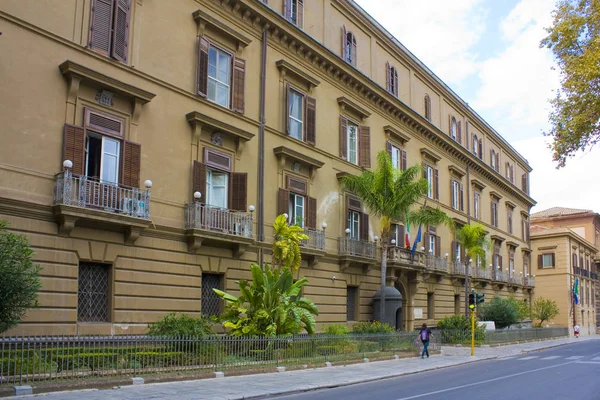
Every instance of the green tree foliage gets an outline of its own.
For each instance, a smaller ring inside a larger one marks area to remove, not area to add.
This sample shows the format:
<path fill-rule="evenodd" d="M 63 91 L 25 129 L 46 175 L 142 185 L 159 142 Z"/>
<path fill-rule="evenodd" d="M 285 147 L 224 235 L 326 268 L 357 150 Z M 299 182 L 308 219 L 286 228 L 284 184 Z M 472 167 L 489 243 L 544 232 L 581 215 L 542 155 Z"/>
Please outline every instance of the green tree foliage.
<path fill-rule="evenodd" d="M 559 315 L 559 309 L 557 303 L 553 300 L 540 297 L 535 300 L 533 304 L 532 311 L 532 315 L 534 319 L 539 320 L 537 326 L 542 327 L 544 322 L 549 321 L 553 319 Z"/>
<path fill-rule="evenodd" d="M 516 323 L 519 322 L 519 310 L 514 300 L 495 297 L 490 303 L 484 304 L 481 310 L 482 319 L 486 321 L 494 321 L 497 329 L 501 329 Z"/>
<path fill-rule="evenodd" d="M 471 330 L 471 324 L 470 320 L 463 315 L 450 315 L 452 316 L 447 316 L 443 318 L 437 322 L 436 327 L 438 329 L 463 330 Z"/>
<path fill-rule="evenodd" d="M 456 231 L 455 235 L 456 239 L 463 247 L 465 249 L 467 260 L 476 260 L 478 256 L 484 265 L 486 265 L 486 252 L 490 245 L 490 243 L 487 237 L 487 231 L 482 225 L 476 223 L 464 225 Z"/>
<path fill-rule="evenodd" d="M 438 208 L 426 207 L 416 207 L 419 201 L 427 195 L 428 187 L 428 181 L 420 176 L 422 169 L 419 165 L 410 167 L 402 172 L 394 168 L 389 154 L 385 151 L 380 151 L 377 156 L 377 167 L 374 171 L 366 170 L 359 175 L 346 175 L 342 180 L 344 187 L 359 197 L 367 207 L 371 215 L 379 218 L 380 232 L 380 241 L 382 249 L 381 274 L 381 288 L 382 300 L 380 304 L 380 317 L 384 316 L 384 293 L 388 250 L 390 243 L 390 230 L 392 222 L 404 222 L 413 225 L 433 225 L 446 224 L 453 227 L 453 221 L 442 211 Z"/>
<path fill-rule="evenodd" d="M 273 265 L 282 268 L 288 268 L 295 274 L 301 266 L 301 258 L 300 245 L 301 241 L 309 239 L 309 237 L 303 233 L 303 229 L 296 224 L 292 225 L 288 225 L 287 220 L 284 214 L 277 216 L 274 225 L 275 237 L 276 239 L 273 246 Z"/>
<path fill-rule="evenodd" d="M 529 306 L 527 302 L 517 300 L 513 297 L 509 297 L 509 299 L 514 305 L 518 312 L 518 317 L 517 315 L 518 322 L 521 321 L 528 319 L 531 317 L 531 311 Z"/>
<path fill-rule="evenodd" d="M 207 317 L 203 316 L 195 318 L 185 314 L 169 313 L 160 320 L 150 325 L 148 329 L 148 334 L 152 336 L 167 336 L 176 337 L 189 336 L 200 337 L 213 334 L 212 323 Z"/>
<path fill-rule="evenodd" d="M 26 237 L 7 232 L 7 221 L 0 221 L 0 333 L 18 324 L 28 308 L 37 307 L 37 293 L 41 286 L 40 280 L 38 275 L 41 268 L 32 262 L 31 257 L 33 252 L 30 248 Z"/>
<path fill-rule="evenodd" d="M 358 334 L 376 334 L 391 333 L 395 332 L 395 328 L 386 323 L 382 323 L 379 321 L 371 321 L 373 322 L 365 321 L 360 322 L 356 323 L 352 326 L 352 332 Z"/>
<path fill-rule="evenodd" d="M 548 36 L 541 41 L 541 47 L 546 47 L 552 50 L 561 74 L 561 86 L 555 97 L 550 100 L 552 108 L 550 114 L 551 130 L 545 134 L 553 138 L 551 145 L 554 160 L 559 168 L 564 167 L 568 158 L 573 156 L 579 150 L 583 150 L 597 144 L 600 138 L 600 3 L 596 0 L 559 0 L 553 14 L 553 25 L 547 29 Z"/>

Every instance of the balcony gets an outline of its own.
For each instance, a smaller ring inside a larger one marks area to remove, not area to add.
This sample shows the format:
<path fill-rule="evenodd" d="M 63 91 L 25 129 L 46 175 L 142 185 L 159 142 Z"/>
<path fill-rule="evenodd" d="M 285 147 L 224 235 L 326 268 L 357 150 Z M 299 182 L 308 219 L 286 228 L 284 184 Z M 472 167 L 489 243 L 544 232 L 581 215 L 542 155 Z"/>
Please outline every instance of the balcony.
<path fill-rule="evenodd" d="M 460 275 L 464 276 L 465 274 L 466 269 L 466 265 L 461 262 L 457 261 L 451 263 L 450 273 L 454 275 Z"/>
<path fill-rule="evenodd" d="M 525 277 L 524 278 L 524 286 L 531 288 L 535 286 L 535 278 L 531 276 L 527 276 Z"/>
<path fill-rule="evenodd" d="M 397 246 L 392 246 L 388 248 L 388 265 L 398 264 L 399 266 L 404 267 L 412 268 L 423 267 L 425 263 L 425 257 L 424 253 L 417 251 L 413 255 L 410 249 L 405 248 Z"/>
<path fill-rule="evenodd" d="M 448 273 L 448 264 L 446 259 L 438 256 L 430 255 L 425 255 L 425 263 L 424 265 L 426 270 L 438 272 Z"/>
<path fill-rule="evenodd" d="M 185 205 L 185 228 L 189 243 L 189 250 L 194 253 L 205 243 L 218 247 L 228 247 L 232 248 L 234 257 L 238 258 L 245 250 L 249 244 L 253 243 L 253 220 L 251 212 L 231 210 L 207 205 L 196 201 L 193 203 Z"/>
<path fill-rule="evenodd" d="M 310 238 L 301 242 L 300 245 L 302 248 L 301 253 L 303 258 L 307 260 L 310 267 L 314 266 L 318 262 L 319 258 L 325 255 L 325 230 L 320 230 L 309 228 L 305 228 L 303 233 Z"/>
<path fill-rule="evenodd" d="M 372 266 L 377 263 L 377 249 L 376 242 L 370 242 L 361 240 L 353 239 L 349 237 L 339 237 L 339 245 L 340 267 L 343 270 L 349 267 L 353 264 L 361 266 L 366 271 Z"/>
<path fill-rule="evenodd" d="M 516 275 L 514 274 L 508 277 L 508 281 L 509 285 L 514 286 L 522 286 L 523 284 L 523 279 L 522 275 Z"/>
<path fill-rule="evenodd" d="M 75 226 L 81 226 L 111 230 L 124 231 L 125 244 L 133 244 L 139 236 L 140 232 L 150 225 L 150 189 L 153 183 L 149 180 L 145 182 L 146 188 L 145 190 L 112 183 L 106 183 L 90 177 L 73 175 L 69 167 L 64 172 L 56 174 L 53 195 L 54 213 L 58 220 L 59 226 L 59 234 L 69 236 Z"/>
<path fill-rule="evenodd" d="M 487 268 L 477 267 L 471 269 L 471 275 L 474 279 L 491 280 L 491 270 Z"/>

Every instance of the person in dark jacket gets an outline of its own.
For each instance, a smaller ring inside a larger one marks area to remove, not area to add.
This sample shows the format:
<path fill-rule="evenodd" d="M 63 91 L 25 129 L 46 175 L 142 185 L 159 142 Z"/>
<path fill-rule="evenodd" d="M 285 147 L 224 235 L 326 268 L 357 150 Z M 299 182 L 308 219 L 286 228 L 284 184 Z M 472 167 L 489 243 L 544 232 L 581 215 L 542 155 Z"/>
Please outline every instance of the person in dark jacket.
<path fill-rule="evenodd" d="M 424 323 L 419 333 L 419 337 L 423 344 L 423 350 L 421 356 L 422 360 L 426 354 L 428 359 L 429 358 L 429 354 L 428 349 L 430 339 L 432 335 L 432 334 L 431 330 L 426 326 L 428 325 Z"/>

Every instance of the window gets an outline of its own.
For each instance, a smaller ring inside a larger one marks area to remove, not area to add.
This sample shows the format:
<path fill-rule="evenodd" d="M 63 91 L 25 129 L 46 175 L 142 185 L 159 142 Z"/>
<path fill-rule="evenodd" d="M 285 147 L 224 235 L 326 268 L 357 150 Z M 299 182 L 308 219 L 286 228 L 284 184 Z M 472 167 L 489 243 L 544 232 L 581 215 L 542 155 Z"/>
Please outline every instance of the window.
<path fill-rule="evenodd" d="M 358 126 L 348 121 L 347 130 L 347 146 L 348 161 L 354 164 L 358 165 Z"/>
<path fill-rule="evenodd" d="M 507 229 L 508 233 L 512 234 L 513 232 L 513 209 L 510 207 L 508 207 L 507 210 Z"/>
<path fill-rule="evenodd" d="M 116 184 L 119 182 L 120 150 L 120 141 L 104 136 L 95 133 L 90 131 L 86 136 L 86 168 L 85 175 L 98 180 L 103 183 L 109 183 Z"/>
<path fill-rule="evenodd" d="M 208 52 L 208 91 L 207 98 L 211 101 L 216 103 L 224 107 L 229 108 L 231 75 L 231 55 L 211 45 Z"/>
<path fill-rule="evenodd" d="M 491 153 L 491 168 L 495 170 L 496 170 L 496 154 L 494 150 L 492 150 Z"/>
<path fill-rule="evenodd" d="M 354 286 L 347 286 L 347 321 L 354 321 L 358 320 L 358 302 L 359 298 L 358 293 L 358 287 Z"/>
<path fill-rule="evenodd" d="M 109 266 L 101 264 L 89 263 L 79 263 L 78 290 L 78 299 L 77 318 L 78 322 L 109 322 Z"/>
<path fill-rule="evenodd" d="M 450 135 L 452 139 L 457 140 L 457 122 L 455 118 L 453 117 L 451 118 L 450 127 Z"/>
<path fill-rule="evenodd" d="M 294 90 L 289 90 L 289 97 L 288 102 L 289 108 L 288 113 L 289 135 L 294 138 L 299 140 L 303 140 L 303 124 L 304 96 Z"/>
<path fill-rule="evenodd" d="M 477 135 L 473 135 L 472 140 L 472 146 L 473 154 L 476 156 L 478 156 L 478 145 L 479 141 L 477 137 Z"/>
<path fill-rule="evenodd" d="M 422 163 L 423 174 L 423 178 L 427 180 L 428 184 L 428 191 L 427 195 L 429 199 L 439 200 L 439 177 L 438 170 L 426 163 Z"/>
<path fill-rule="evenodd" d="M 292 192 L 290 193 L 289 210 L 289 221 L 288 219 L 289 224 L 296 224 L 301 227 L 304 227 L 305 205 L 305 197 Z"/>
<path fill-rule="evenodd" d="M 399 247 L 403 247 L 405 243 L 405 226 L 396 224 L 391 224 L 390 233 L 390 246 L 391 244 L 392 246 L 391 241 L 393 240 L 396 242 L 393 245 Z"/>
<path fill-rule="evenodd" d="M 456 241 L 454 243 L 453 253 L 454 257 L 454 261 L 459 262 L 464 261 L 462 260 L 463 256 L 463 251 L 461 243 L 460 243 Z"/>
<path fill-rule="evenodd" d="M 284 8 L 284 17 L 289 21 L 301 28 L 303 27 L 303 0 L 287 0 L 283 2 Z"/>
<path fill-rule="evenodd" d="M 491 205 L 491 225 L 495 227 L 498 227 L 498 204 L 497 200 L 493 199 L 492 198 Z"/>
<path fill-rule="evenodd" d="M 538 254 L 538 268 L 554 268 L 555 264 L 555 254 L 553 253 L 546 253 L 542 254 Z"/>
<path fill-rule="evenodd" d="M 89 38 L 88 47 L 93 50 L 116 59 L 122 62 L 127 62 L 130 18 L 130 4 L 131 0 L 93 0 L 91 12 Z"/>
<path fill-rule="evenodd" d="M 500 167 L 499 153 L 492 149 L 490 153 L 490 162 L 491 168 L 498 172 Z"/>
<path fill-rule="evenodd" d="M 478 192 L 474 192 L 474 198 L 473 217 L 476 219 L 480 219 L 480 193 Z"/>
<path fill-rule="evenodd" d="M 506 178 L 512 183 L 514 183 L 514 169 L 512 165 L 509 164 L 511 163 L 506 162 L 505 166 L 506 170 Z"/>
<path fill-rule="evenodd" d="M 431 100 L 428 94 L 427 93 L 424 97 L 424 114 L 426 119 L 430 121 L 431 121 Z"/>
<path fill-rule="evenodd" d="M 228 188 L 229 186 L 228 181 L 229 175 L 228 173 L 210 169 L 208 168 L 206 178 L 206 204 L 210 206 L 226 209 L 228 205 Z"/>
<path fill-rule="evenodd" d="M 350 210 L 348 212 L 348 227 L 350 230 L 350 238 L 357 240 L 360 240 L 360 225 L 361 213 L 356 211 Z"/>
<path fill-rule="evenodd" d="M 433 226 L 428 226 L 427 232 L 425 234 L 424 242 L 425 246 L 425 250 L 427 254 L 434 255 L 439 257 L 441 252 L 441 238 L 436 235 L 436 228 Z"/>
<path fill-rule="evenodd" d="M 406 170 L 407 166 L 407 156 L 406 151 L 400 148 L 395 146 L 389 141 L 386 144 L 388 153 L 392 161 L 392 165 L 395 169 L 400 170 Z"/>
<path fill-rule="evenodd" d="M 509 247 L 509 276 L 513 276 L 514 274 L 514 255 L 515 251 L 513 247 Z"/>
<path fill-rule="evenodd" d="M 427 293 L 427 315 L 428 319 L 434 319 L 435 317 L 435 308 L 434 293 Z"/>
<path fill-rule="evenodd" d="M 451 203 L 453 209 L 457 210 L 464 211 L 463 194 L 463 184 L 453 179 L 451 181 Z"/>
<path fill-rule="evenodd" d="M 392 66 L 389 62 L 386 62 L 386 90 L 391 94 L 398 97 L 399 82 L 398 79 L 398 72 L 396 68 Z"/>
<path fill-rule="evenodd" d="M 530 267 L 529 256 L 530 258 L 529 253 L 523 253 L 523 273 L 526 277 L 530 275 L 531 274 Z"/>
<path fill-rule="evenodd" d="M 221 301 L 218 295 L 212 289 L 216 289 L 222 290 L 222 281 L 223 276 L 218 274 L 202 273 L 201 303 L 201 311 L 203 315 L 208 317 L 212 316 L 219 315 L 221 311 Z"/>
<path fill-rule="evenodd" d="M 342 35 L 342 45 L 343 57 L 345 61 L 352 65 L 356 67 L 357 63 L 357 51 L 356 38 L 354 34 L 350 32 L 346 32 L 346 29 L 344 25 Z"/>
<path fill-rule="evenodd" d="M 361 167 L 367 168 L 371 168 L 370 141 L 370 128 L 367 126 L 359 126 L 348 118 L 342 115 L 340 118 L 340 129 L 339 133 L 340 156 L 341 158 Z"/>

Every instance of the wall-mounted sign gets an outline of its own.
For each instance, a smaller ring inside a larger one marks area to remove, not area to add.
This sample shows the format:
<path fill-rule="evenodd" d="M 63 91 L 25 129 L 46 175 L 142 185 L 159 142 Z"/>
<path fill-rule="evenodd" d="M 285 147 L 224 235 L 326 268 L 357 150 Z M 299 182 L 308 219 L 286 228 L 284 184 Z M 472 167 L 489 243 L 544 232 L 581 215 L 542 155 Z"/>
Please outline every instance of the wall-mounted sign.
<path fill-rule="evenodd" d="M 413 312 L 414 319 L 423 319 L 423 309 L 421 308 L 415 308 L 414 307 Z"/>

